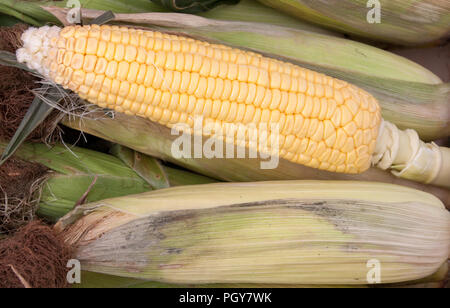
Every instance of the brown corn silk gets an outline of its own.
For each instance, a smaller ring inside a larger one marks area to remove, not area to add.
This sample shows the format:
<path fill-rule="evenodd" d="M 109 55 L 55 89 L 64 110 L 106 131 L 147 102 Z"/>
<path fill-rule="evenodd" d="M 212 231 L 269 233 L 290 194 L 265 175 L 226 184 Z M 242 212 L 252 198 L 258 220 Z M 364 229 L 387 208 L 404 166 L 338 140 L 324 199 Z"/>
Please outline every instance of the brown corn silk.
<path fill-rule="evenodd" d="M 19 229 L 14 236 L 0 241 L 0 288 L 59 288 L 68 286 L 66 276 L 68 269 L 66 265 L 71 256 L 71 250 L 65 245 L 60 236 L 56 234 L 51 228 L 38 221 L 34 221 Z"/>
<path fill-rule="evenodd" d="M 39 199 L 37 195 L 39 190 L 40 184 L 45 180 L 48 169 L 40 164 L 25 161 L 14 158 L 5 162 L 0 169 L 0 234 L 14 232 L 18 228 L 23 226 L 29 222 L 35 217 L 35 213 L 38 207 Z"/>

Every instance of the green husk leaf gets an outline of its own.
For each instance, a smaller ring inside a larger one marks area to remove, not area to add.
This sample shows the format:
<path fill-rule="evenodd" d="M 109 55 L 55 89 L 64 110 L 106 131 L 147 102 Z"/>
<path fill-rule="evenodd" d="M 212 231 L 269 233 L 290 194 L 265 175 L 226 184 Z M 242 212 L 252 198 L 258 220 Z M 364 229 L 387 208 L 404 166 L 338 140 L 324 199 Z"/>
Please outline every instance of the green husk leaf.
<path fill-rule="evenodd" d="M 423 0 L 419 1 L 403 0 L 379 0 L 381 13 L 379 23 L 369 23 L 368 16 L 373 16 L 374 4 L 369 5 L 366 0 L 325 0 L 321 1 L 311 0 L 259 0 L 260 2 L 293 16 L 324 26 L 358 36 L 397 44 L 412 45 L 423 44 L 447 38 L 450 33 L 450 3 L 446 0 Z"/>
<path fill-rule="evenodd" d="M 50 148 L 42 144 L 23 143 L 14 155 L 18 158 L 43 165 L 52 170 L 43 185 L 39 195 L 40 201 L 38 215 L 53 222 L 69 212 L 74 206 L 81 196 L 87 192 L 87 202 L 93 202 L 109 198 L 145 192 L 155 189 L 134 170 L 114 156 L 86 149 L 75 147 L 69 148 L 63 145 L 58 144 Z M 212 179 L 185 171 L 159 165 L 157 170 L 153 171 L 151 169 L 155 164 L 146 166 L 145 172 L 156 174 L 162 172 L 167 175 L 168 182 L 174 186 L 192 184 L 201 184 L 214 182 Z M 143 161 L 149 161 L 151 158 L 141 154 Z M 0 150 L 6 147 L 6 143 L 0 142 Z M 89 190 L 90 186 L 93 182 L 96 178 L 95 185 Z"/>
<path fill-rule="evenodd" d="M 170 187 L 170 185 L 168 177 L 164 170 L 164 168 L 160 162 L 156 159 L 146 155 L 141 154 L 128 148 L 115 144 L 111 149 L 112 154 L 117 157 L 129 167 L 131 168 L 145 180 L 152 188 L 157 189 L 166 188 Z"/>
<path fill-rule="evenodd" d="M 9 27 L 14 25 L 20 22 L 20 20 L 10 15 L 5 14 L 1 13 L 0 14 L 0 26 L 5 26 Z"/>

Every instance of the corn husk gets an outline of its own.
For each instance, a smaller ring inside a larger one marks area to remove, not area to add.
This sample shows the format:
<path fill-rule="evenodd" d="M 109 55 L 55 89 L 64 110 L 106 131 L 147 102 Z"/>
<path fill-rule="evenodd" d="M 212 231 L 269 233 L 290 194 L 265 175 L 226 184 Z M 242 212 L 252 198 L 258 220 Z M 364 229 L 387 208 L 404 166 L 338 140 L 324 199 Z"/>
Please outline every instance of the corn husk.
<path fill-rule="evenodd" d="M 369 23 L 368 15 L 372 16 L 371 11 L 375 6 L 364 0 L 342 0 L 338 1 L 328 0 L 321 1 L 309 0 L 259 0 L 260 2 L 300 19 L 305 20 L 340 31 L 362 37 L 396 44 L 411 45 L 425 44 L 447 38 L 450 34 L 450 3 L 446 0 L 382 0 L 378 1 L 381 12 L 379 23 Z"/>
<path fill-rule="evenodd" d="M 188 285 L 172 284 L 142 280 L 140 279 L 115 276 L 91 272 L 83 271 L 81 275 L 81 283 L 72 285 L 75 288 L 178 288 L 182 287 L 187 288 L 325 288 L 329 287 L 350 288 L 369 288 L 373 287 L 378 288 L 440 288 L 444 286 L 447 279 L 448 271 L 448 262 L 445 262 L 435 273 L 422 279 L 410 281 L 404 283 L 392 284 L 352 285 L 333 285 L 329 286 L 323 285 L 289 285 L 281 284 L 277 285 L 269 284 L 214 284 Z"/>
<path fill-rule="evenodd" d="M 219 21 L 192 15 L 171 13 L 150 13 L 146 14 L 117 14 L 115 20 L 129 24 L 151 25 L 171 31 L 254 51 L 276 58 L 295 63 L 299 65 L 354 84 L 366 90 L 377 98 L 382 108 L 383 118 L 395 124 L 401 129 L 415 129 L 423 141 L 433 140 L 450 135 L 450 110 L 448 103 L 450 99 L 450 84 L 441 82 L 440 78 L 421 66 L 407 59 L 380 49 L 357 42 L 296 29 L 259 23 Z M 64 21 L 67 10 L 53 7 L 47 9 Z M 100 15 L 102 11 L 82 10 L 84 17 L 88 19 Z"/>
<path fill-rule="evenodd" d="M 85 197 L 83 202 L 93 202 L 105 199 L 139 193 L 167 187 L 181 185 L 210 183 L 214 181 L 203 176 L 161 165 L 156 159 L 116 145 L 114 152 L 116 156 L 76 147 L 69 148 L 62 145 L 56 145 L 50 148 L 42 144 L 34 144 L 26 143 L 19 148 L 15 155 L 18 158 L 43 165 L 50 169 L 35 197 L 39 199 L 37 215 L 47 220 L 55 222 L 71 210 Z M 0 153 L 6 144 L 0 142 Z M 132 159 L 135 155 L 139 156 L 139 161 Z"/>
<path fill-rule="evenodd" d="M 252 183 L 224 183 L 177 187 L 131 196 L 106 200 L 80 206 L 60 220 L 55 227 L 63 236 L 67 244 L 75 249 L 75 256 L 82 264 L 83 270 L 119 276 L 150 280 L 167 283 L 199 284 L 216 283 L 245 283 L 351 285 L 368 284 L 368 261 L 381 264 L 377 281 L 381 283 L 395 283 L 424 278 L 436 272 L 450 254 L 450 214 L 438 199 L 428 194 L 400 186 L 363 182 L 303 181 L 280 181 Z"/>

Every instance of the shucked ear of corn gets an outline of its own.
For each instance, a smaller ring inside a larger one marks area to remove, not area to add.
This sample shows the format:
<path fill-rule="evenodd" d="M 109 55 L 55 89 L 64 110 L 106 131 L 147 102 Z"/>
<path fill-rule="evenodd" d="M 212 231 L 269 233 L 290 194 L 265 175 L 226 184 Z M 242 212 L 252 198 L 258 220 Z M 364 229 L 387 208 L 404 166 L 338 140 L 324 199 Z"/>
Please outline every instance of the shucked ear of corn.
<path fill-rule="evenodd" d="M 56 226 L 70 246 L 76 249 L 75 255 L 85 270 L 126 277 L 131 277 L 161 282 L 194 284 L 215 283 L 327 284 L 355 285 L 366 284 L 369 271 L 368 262 L 380 264 L 380 283 L 394 283 L 423 278 L 435 272 L 447 260 L 450 250 L 450 215 L 439 200 L 429 194 L 396 185 L 356 182 L 281 181 L 275 182 L 210 184 L 172 188 L 80 206 L 60 220 Z"/>
<path fill-rule="evenodd" d="M 85 197 L 83 202 L 92 202 L 110 198 L 139 193 L 170 186 L 180 185 L 209 183 L 214 181 L 205 177 L 180 170 L 167 167 L 159 164 L 152 158 L 122 147 L 115 147 L 115 156 L 77 147 L 67 148 L 62 145 L 56 145 L 50 148 L 42 144 L 27 144 L 21 146 L 15 154 L 17 158 L 43 165 L 50 169 L 35 197 L 39 199 L 37 214 L 41 217 L 51 221 L 55 221 L 67 213 Z M 0 153 L 6 145 L 0 142 Z M 131 164 L 131 157 L 137 157 Z M 15 196 L 7 196 L 11 199 Z M 152 182 L 151 178 L 157 179 Z"/>
<path fill-rule="evenodd" d="M 23 35 L 24 47 L 17 50 L 17 58 L 49 79 L 77 93 L 80 97 L 100 106 L 128 114 L 144 117 L 172 128 L 181 126 L 192 134 L 211 136 L 249 148 L 279 156 L 287 160 L 310 167 L 339 173 L 360 173 L 367 170 L 372 163 L 383 169 L 393 168 L 399 176 L 427 183 L 449 186 L 447 179 L 450 172 L 450 157 L 448 149 L 421 142 L 414 131 L 401 131 L 394 125 L 382 120 L 379 106 L 375 98 L 365 91 L 343 81 L 288 63 L 265 57 L 259 54 L 173 35 L 124 27 L 91 25 L 93 26 L 44 27 L 27 29 Z M 262 143 L 261 136 L 267 133 L 267 140 Z"/>
<path fill-rule="evenodd" d="M 290 15 L 318 24 L 358 36 L 397 44 L 412 45 L 423 44 L 444 39 L 450 34 L 450 3 L 446 0 L 421 0 L 417 1 L 403 0 L 381 0 L 377 1 L 357 0 L 343 0 L 337 1 L 327 0 L 323 1 L 307 0 L 258 0 L 269 6 L 280 10 Z M 379 15 L 379 22 L 369 22 Z M 379 9 L 379 14 L 375 11 Z"/>
<path fill-rule="evenodd" d="M 245 1 L 236 6 L 226 6 L 207 12 L 207 17 L 219 19 L 228 19 L 227 21 L 207 19 L 192 15 L 159 13 L 139 14 L 116 14 L 116 20 L 129 23 L 146 24 L 169 27 L 174 31 L 194 35 L 203 39 L 217 40 L 238 47 L 251 49 L 255 51 L 286 59 L 307 68 L 347 81 L 364 89 L 376 97 L 382 108 L 383 117 L 403 129 L 408 128 L 415 129 L 423 140 L 433 140 L 450 135 L 450 113 L 447 104 L 450 98 L 450 85 L 441 83 L 440 79 L 428 70 L 411 61 L 380 49 L 349 40 L 340 39 L 309 32 L 311 29 L 287 22 L 289 19 L 273 16 L 258 6 L 254 7 L 255 2 Z M 50 11 L 57 15 L 63 23 L 67 22 L 66 17 L 69 9 L 55 8 Z M 111 9 L 115 12 L 126 12 L 125 7 L 113 1 L 102 9 Z M 82 9 L 82 16 L 89 19 L 100 15 L 102 11 L 97 11 Z M 90 1 L 82 4 L 83 8 L 101 8 L 103 4 Z M 53 22 L 54 18 L 50 16 L 40 20 Z M 13 4 L 21 11 L 20 1 Z M 140 10 L 153 11 L 151 7 Z M 55 5 L 60 5 L 65 2 L 56 2 Z M 39 8 L 39 12 L 49 14 Z M 279 25 L 291 27 L 278 27 L 273 25 Z M 138 1 L 135 5 L 144 5 Z"/>

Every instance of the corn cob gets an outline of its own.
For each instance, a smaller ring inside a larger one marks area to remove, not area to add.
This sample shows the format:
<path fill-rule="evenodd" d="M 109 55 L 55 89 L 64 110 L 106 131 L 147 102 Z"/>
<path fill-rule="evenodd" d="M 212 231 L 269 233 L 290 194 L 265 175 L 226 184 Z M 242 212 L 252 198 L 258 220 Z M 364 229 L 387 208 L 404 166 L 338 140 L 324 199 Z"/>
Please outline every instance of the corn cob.
<path fill-rule="evenodd" d="M 191 284 L 224 283 L 316 284 L 367 285 L 368 261 L 375 259 L 380 262 L 381 283 L 394 283 L 423 278 L 436 272 L 447 259 L 450 251 L 450 214 L 435 197 L 423 192 L 395 185 L 360 182 L 306 181 L 281 181 L 275 182 L 210 184 L 172 188 L 80 206 L 60 220 L 55 227 L 75 250 L 75 258 L 81 261 L 84 270 L 120 276 L 170 283 L 187 283 Z"/>
<path fill-rule="evenodd" d="M 29 29 L 23 35 L 24 47 L 17 51 L 17 58 L 49 79 L 77 93 L 80 97 L 100 106 L 128 114 L 141 116 L 169 127 L 182 123 L 187 125 L 191 133 L 199 133 L 193 130 L 195 116 L 205 117 L 205 125 L 210 127 L 226 141 L 230 139 L 230 123 L 250 128 L 238 142 L 247 147 L 254 147 L 249 136 L 261 133 L 260 125 L 277 125 L 276 129 L 267 127 L 271 139 L 276 132 L 276 142 L 270 139 L 271 145 L 257 146 L 260 152 L 267 151 L 291 161 L 310 167 L 333 172 L 360 173 L 367 170 L 373 162 L 384 169 L 394 167 L 399 169 L 398 174 L 414 180 L 446 185 L 450 162 L 447 152 L 434 145 L 426 145 L 418 139 L 417 133 L 410 131 L 402 132 L 394 125 L 382 120 L 379 106 L 375 98 L 363 90 L 345 82 L 295 65 L 264 57 L 255 53 L 158 32 L 133 29 L 125 27 L 95 25 L 91 26 L 46 27 Z M 239 132 L 231 131 L 233 141 Z M 430 166 L 427 161 L 435 163 Z"/>

